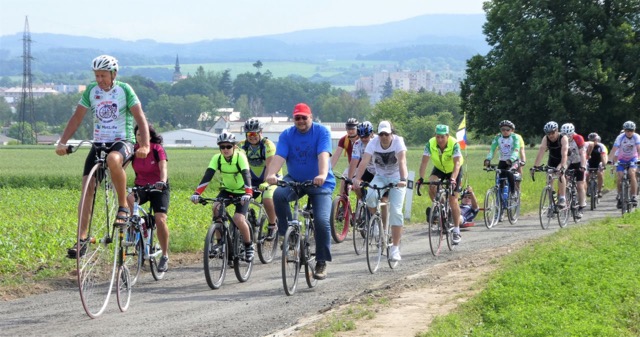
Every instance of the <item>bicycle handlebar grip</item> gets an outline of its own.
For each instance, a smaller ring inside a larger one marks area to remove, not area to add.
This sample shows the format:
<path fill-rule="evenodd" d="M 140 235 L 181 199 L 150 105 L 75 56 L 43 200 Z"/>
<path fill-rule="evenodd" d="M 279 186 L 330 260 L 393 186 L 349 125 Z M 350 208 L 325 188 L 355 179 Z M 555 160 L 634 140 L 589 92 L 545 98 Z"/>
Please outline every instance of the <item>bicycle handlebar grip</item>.
<path fill-rule="evenodd" d="M 70 145 L 68 145 L 66 149 L 66 153 L 69 154 L 73 153 L 74 151 L 74 146 Z"/>

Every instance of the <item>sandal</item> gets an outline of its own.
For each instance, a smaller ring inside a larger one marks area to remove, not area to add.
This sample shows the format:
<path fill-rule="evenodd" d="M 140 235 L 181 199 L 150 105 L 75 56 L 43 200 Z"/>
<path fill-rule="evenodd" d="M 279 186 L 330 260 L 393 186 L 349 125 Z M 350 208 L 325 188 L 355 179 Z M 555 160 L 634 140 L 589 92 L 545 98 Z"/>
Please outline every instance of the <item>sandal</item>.
<path fill-rule="evenodd" d="M 77 248 L 78 244 L 77 243 L 72 246 L 72 247 L 67 249 L 67 257 L 71 259 L 76 259 L 78 254 L 77 253 Z M 86 239 L 81 239 L 79 243 L 81 248 L 80 251 L 80 257 L 84 256 L 86 252 L 88 240 Z"/>
<path fill-rule="evenodd" d="M 116 217 L 115 218 L 114 226 L 120 226 L 126 224 L 129 220 L 129 216 L 130 212 L 128 207 L 119 206 Z M 121 215 L 120 213 L 125 213 L 125 215 Z"/>

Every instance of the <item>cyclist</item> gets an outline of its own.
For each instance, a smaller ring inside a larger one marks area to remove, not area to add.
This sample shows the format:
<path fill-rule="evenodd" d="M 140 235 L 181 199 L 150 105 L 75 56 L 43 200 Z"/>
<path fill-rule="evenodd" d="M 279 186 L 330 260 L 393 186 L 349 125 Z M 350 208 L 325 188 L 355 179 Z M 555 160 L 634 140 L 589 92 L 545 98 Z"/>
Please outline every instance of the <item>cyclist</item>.
<path fill-rule="evenodd" d="M 429 140 L 425 146 L 419 171 L 420 178 L 416 184 L 420 185 L 424 183 L 424 176 L 429 160 L 433 160 L 433 168 L 428 181 L 435 182 L 441 179 L 449 179 L 452 193 L 449 199 L 454 225 L 452 241 L 456 244 L 461 243 L 460 224 L 460 208 L 458 204 L 458 194 L 460 191 L 460 185 L 463 173 L 462 165 L 464 161 L 459 145 L 456 139 L 449 135 L 449 126 L 445 125 L 437 125 L 435 130 L 437 134 Z M 431 185 L 429 189 L 429 196 L 433 202 L 436 194 L 436 185 Z"/>
<path fill-rule="evenodd" d="M 505 170 L 511 169 L 519 166 L 519 159 L 520 145 L 518 137 L 513 133 L 515 126 L 510 120 L 502 120 L 499 124 L 501 134 L 496 136 L 492 141 L 489 153 L 484 161 L 484 166 L 488 167 L 497 148 L 500 153 L 498 169 Z M 501 178 L 507 178 L 509 183 L 509 191 L 511 195 L 513 195 L 516 187 L 513 173 L 510 171 L 500 173 Z"/>
<path fill-rule="evenodd" d="M 383 186 L 390 183 L 397 184 L 396 188 L 389 189 L 387 198 L 389 202 L 388 211 L 382 208 L 382 216 L 384 228 L 390 224 L 392 232 L 392 245 L 390 249 L 390 261 L 400 261 L 401 257 L 399 247 L 401 239 L 404 219 L 402 210 L 405 197 L 408 173 L 406 158 L 407 149 L 405 145 L 403 137 L 396 135 L 393 131 L 389 121 L 381 121 L 378 126 L 378 137 L 368 142 L 355 176 L 354 185 L 359 186 L 370 162 L 374 164 L 376 173 L 370 183 L 372 185 Z M 371 213 L 376 213 L 378 193 L 368 193 L 366 197 L 366 203 Z"/>
<path fill-rule="evenodd" d="M 276 227 L 276 215 L 272 197 L 277 186 L 267 184 L 265 180 L 265 175 L 266 168 L 271 162 L 275 153 L 276 148 L 274 143 L 267 138 L 262 136 L 263 124 L 258 120 L 253 118 L 245 121 L 244 130 L 246 135 L 246 139 L 239 142 L 238 147 L 244 151 L 248 159 L 250 168 L 252 186 L 258 186 L 263 191 L 262 202 L 266 211 L 269 224 L 269 229 L 268 238 L 272 238 L 275 233 Z M 279 178 L 282 174 L 281 170 L 276 174 Z"/>
<path fill-rule="evenodd" d="M 163 254 L 157 266 L 158 271 L 163 272 L 167 272 L 168 266 L 169 230 L 167 224 L 167 215 L 170 199 L 170 191 L 168 179 L 168 172 L 167 165 L 168 161 L 166 153 L 162 145 L 163 139 L 150 124 L 148 127 L 150 137 L 151 149 L 152 154 L 143 159 L 139 159 L 133 158 L 132 165 L 135 175 L 134 185 L 138 187 L 149 185 L 154 185 L 154 188 L 162 192 L 148 193 L 142 190 L 138 190 L 139 204 L 141 205 L 149 201 L 153 209 L 158 238 Z M 139 140 L 140 134 L 139 126 L 135 126 L 134 131 L 137 140 Z M 135 198 L 133 194 L 129 194 L 128 199 L 129 205 L 133 205 Z M 133 148 L 137 149 L 140 144 L 136 144 Z"/>
<path fill-rule="evenodd" d="M 286 161 L 288 173 L 283 180 L 301 182 L 310 180 L 314 182 L 315 187 L 307 188 L 302 192 L 308 196 L 313 209 L 315 229 L 316 259 L 317 263 L 314 278 L 321 280 L 326 279 L 326 262 L 332 261 L 331 250 L 330 214 L 332 201 L 332 193 L 335 186 L 335 178 L 330 169 L 331 143 L 330 130 L 323 125 L 313 122 L 311 109 L 306 103 L 299 103 L 294 107 L 293 114 L 295 125 L 287 129 L 280 135 L 275 154 L 271 163 L 266 170 L 266 181 L 273 186 L 278 180 L 276 174 Z M 292 220 L 290 202 L 296 197 L 290 187 L 280 188 L 275 189 L 273 198 L 278 221 L 278 231 L 284 238 L 287 228 L 287 220 Z"/>
<path fill-rule="evenodd" d="M 553 121 L 549 121 L 544 127 L 545 136 L 542 138 L 537 156 L 532 169 L 538 168 L 543 156 L 546 151 L 549 151 L 547 165 L 562 171 L 566 169 L 568 153 L 568 138 L 559 133 L 558 124 Z M 562 174 L 558 174 L 559 178 L 557 183 L 558 191 L 558 200 L 557 205 L 560 207 L 566 207 L 566 184 L 562 178 Z"/>
<path fill-rule="evenodd" d="M 134 119 L 141 131 L 138 140 L 139 146 L 135 151 L 135 157 L 140 158 L 146 158 L 150 148 L 149 141 L 148 125 L 139 99 L 129 84 L 115 80 L 119 69 L 118 62 L 113 56 L 105 55 L 100 55 L 93 60 L 92 65 L 96 81 L 88 85 L 56 146 L 55 153 L 61 156 L 67 154 L 67 142 L 82 123 L 86 112 L 90 109 L 93 116 L 93 141 L 105 144 L 110 149 L 106 159 L 118 198 L 119 206 L 115 222 L 119 224 L 125 223 L 129 217 L 126 188 L 126 172 L 124 167 L 131 159 L 134 153 L 133 143 L 135 139 L 133 129 Z M 92 147 L 85 161 L 83 172 L 82 187 L 87 182 L 89 172 L 93 166 L 96 156 L 95 149 Z M 85 215 L 80 221 L 82 230 L 79 235 L 82 241 L 86 236 L 86 229 L 91 213 L 92 204 L 78 205 L 85 211 L 80 213 Z M 69 258 L 76 258 L 77 253 L 75 245 L 67 250 Z"/>
<path fill-rule="evenodd" d="M 357 128 L 357 131 L 359 139 L 354 144 L 352 155 L 352 159 L 349 166 L 348 177 L 354 177 L 358 166 L 361 161 L 367 146 L 371 139 L 375 138 L 375 134 L 373 132 L 373 126 L 368 120 L 359 124 Z M 370 161 L 362 177 L 361 181 L 371 182 L 375 174 L 375 167 L 374 162 Z M 362 190 L 359 185 L 355 185 L 354 190 L 359 199 L 362 197 L 361 192 Z"/>
<path fill-rule="evenodd" d="M 357 119 L 353 118 L 349 118 L 345 124 L 347 134 L 339 139 L 337 148 L 331 159 L 331 169 L 333 169 L 339 160 L 342 154 L 343 150 L 346 150 L 345 155 L 347 158 L 347 166 L 341 175 L 344 177 L 349 177 L 348 173 L 352 157 L 353 148 L 354 144 L 358 139 L 358 135 L 357 130 L 358 123 Z M 340 191 L 344 191 L 344 181 L 341 180 L 340 185 Z"/>
<path fill-rule="evenodd" d="M 597 197 L 602 199 L 602 191 L 605 167 L 608 160 L 608 153 L 607 148 L 604 144 L 600 142 L 600 137 L 597 133 L 593 132 L 588 135 L 587 149 L 586 151 L 587 161 L 587 165 L 589 169 L 598 169 L 597 178 Z"/>
<path fill-rule="evenodd" d="M 479 206 L 475 195 L 471 186 L 467 186 L 467 187 L 462 193 L 459 208 L 460 206 L 460 227 L 464 228 L 473 226 L 473 221 L 477 215 L 479 211 Z"/>
<path fill-rule="evenodd" d="M 233 222 L 238 228 L 244 240 L 245 250 L 245 259 L 249 262 L 253 260 L 254 254 L 254 248 L 251 239 L 250 230 L 246 220 L 246 216 L 249 206 L 249 202 L 253 195 L 249 165 L 246 155 L 241 151 L 235 151 L 236 147 L 236 141 L 235 137 L 232 133 L 224 132 L 217 137 L 217 143 L 220 149 L 220 153 L 213 156 L 199 184 L 190 199 L 194 204 L 198 204 L 200 196 L 205 190 L 213 177 L 216 171 L 220 171 L 221 175 L 220 180 L 221 190 L 217 197 L 222 197 L 241 196 L 240 202 L 235 203 L 235 212 L 233 216 Z M 216 202 L 213 209 L 217 209 L 221 206 Z"/>
<path fill-rule="evenodd" d="M 575 133 L 575 126 L 571 123 L 566 123 L 561 126 L 561 131 L 568 139 L 568 169 L 572 169 L 575 170 L 575 175 L 579 206 L 577 218 L 581 218 L 583 214 L 583 210 L 586 206 L 586 185 L 584 177 L 584 173 L 587 167 L 586 156 L 586 149 L 584 139 L 581 135 Z"/>
<path fill-rule="evenodd" d="M 618 166 L 616 169 L 618 178 L 617 183 L 618 196 L 617 199 L 618 208 L 622 207 L 620 196 L 620 184 L 622 179 L 624 168 L 623 166 L 617 164 L 629 164 L 628 176 L 630 177 L 631 195 L 631 202 L 635 205 L 637 205 L 637 180 L 633 178 L 636 176 L 638 153 L 640 153 L 640 135 L 635 133 L 636 125 L 633 121 L 626 121 L 623 125 L 624 133 L 617 137 L 611 150 L 613 154 L 613 164 Z"/>

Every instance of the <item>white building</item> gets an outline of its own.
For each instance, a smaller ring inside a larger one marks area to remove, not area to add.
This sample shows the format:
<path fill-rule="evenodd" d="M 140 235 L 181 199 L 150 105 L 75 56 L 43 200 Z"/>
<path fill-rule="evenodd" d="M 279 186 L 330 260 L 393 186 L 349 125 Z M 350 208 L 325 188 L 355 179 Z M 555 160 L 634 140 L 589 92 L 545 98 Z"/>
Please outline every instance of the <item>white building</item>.
<path fill-rule="evenodd" d="M 217 135 L 209 132 L 193 129 L 180 129 L 161 133 L 163 140 L 163 145 L 166 147 L 210 147 L 217 148 Z"/>

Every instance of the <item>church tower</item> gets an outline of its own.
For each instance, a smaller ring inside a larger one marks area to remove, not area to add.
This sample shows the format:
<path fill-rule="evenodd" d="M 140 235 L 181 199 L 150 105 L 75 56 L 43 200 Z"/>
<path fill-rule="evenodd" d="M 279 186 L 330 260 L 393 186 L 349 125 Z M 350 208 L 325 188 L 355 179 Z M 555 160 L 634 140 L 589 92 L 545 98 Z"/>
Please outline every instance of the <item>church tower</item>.
<path fill-rule="evenodd" d="M 176 55 L 176 61 L 173 76 L 173 83 L 175 83 L 183 79 L 184 78 L 182 74 L 181 75 L 179 60 L 178 55 Z"/>

